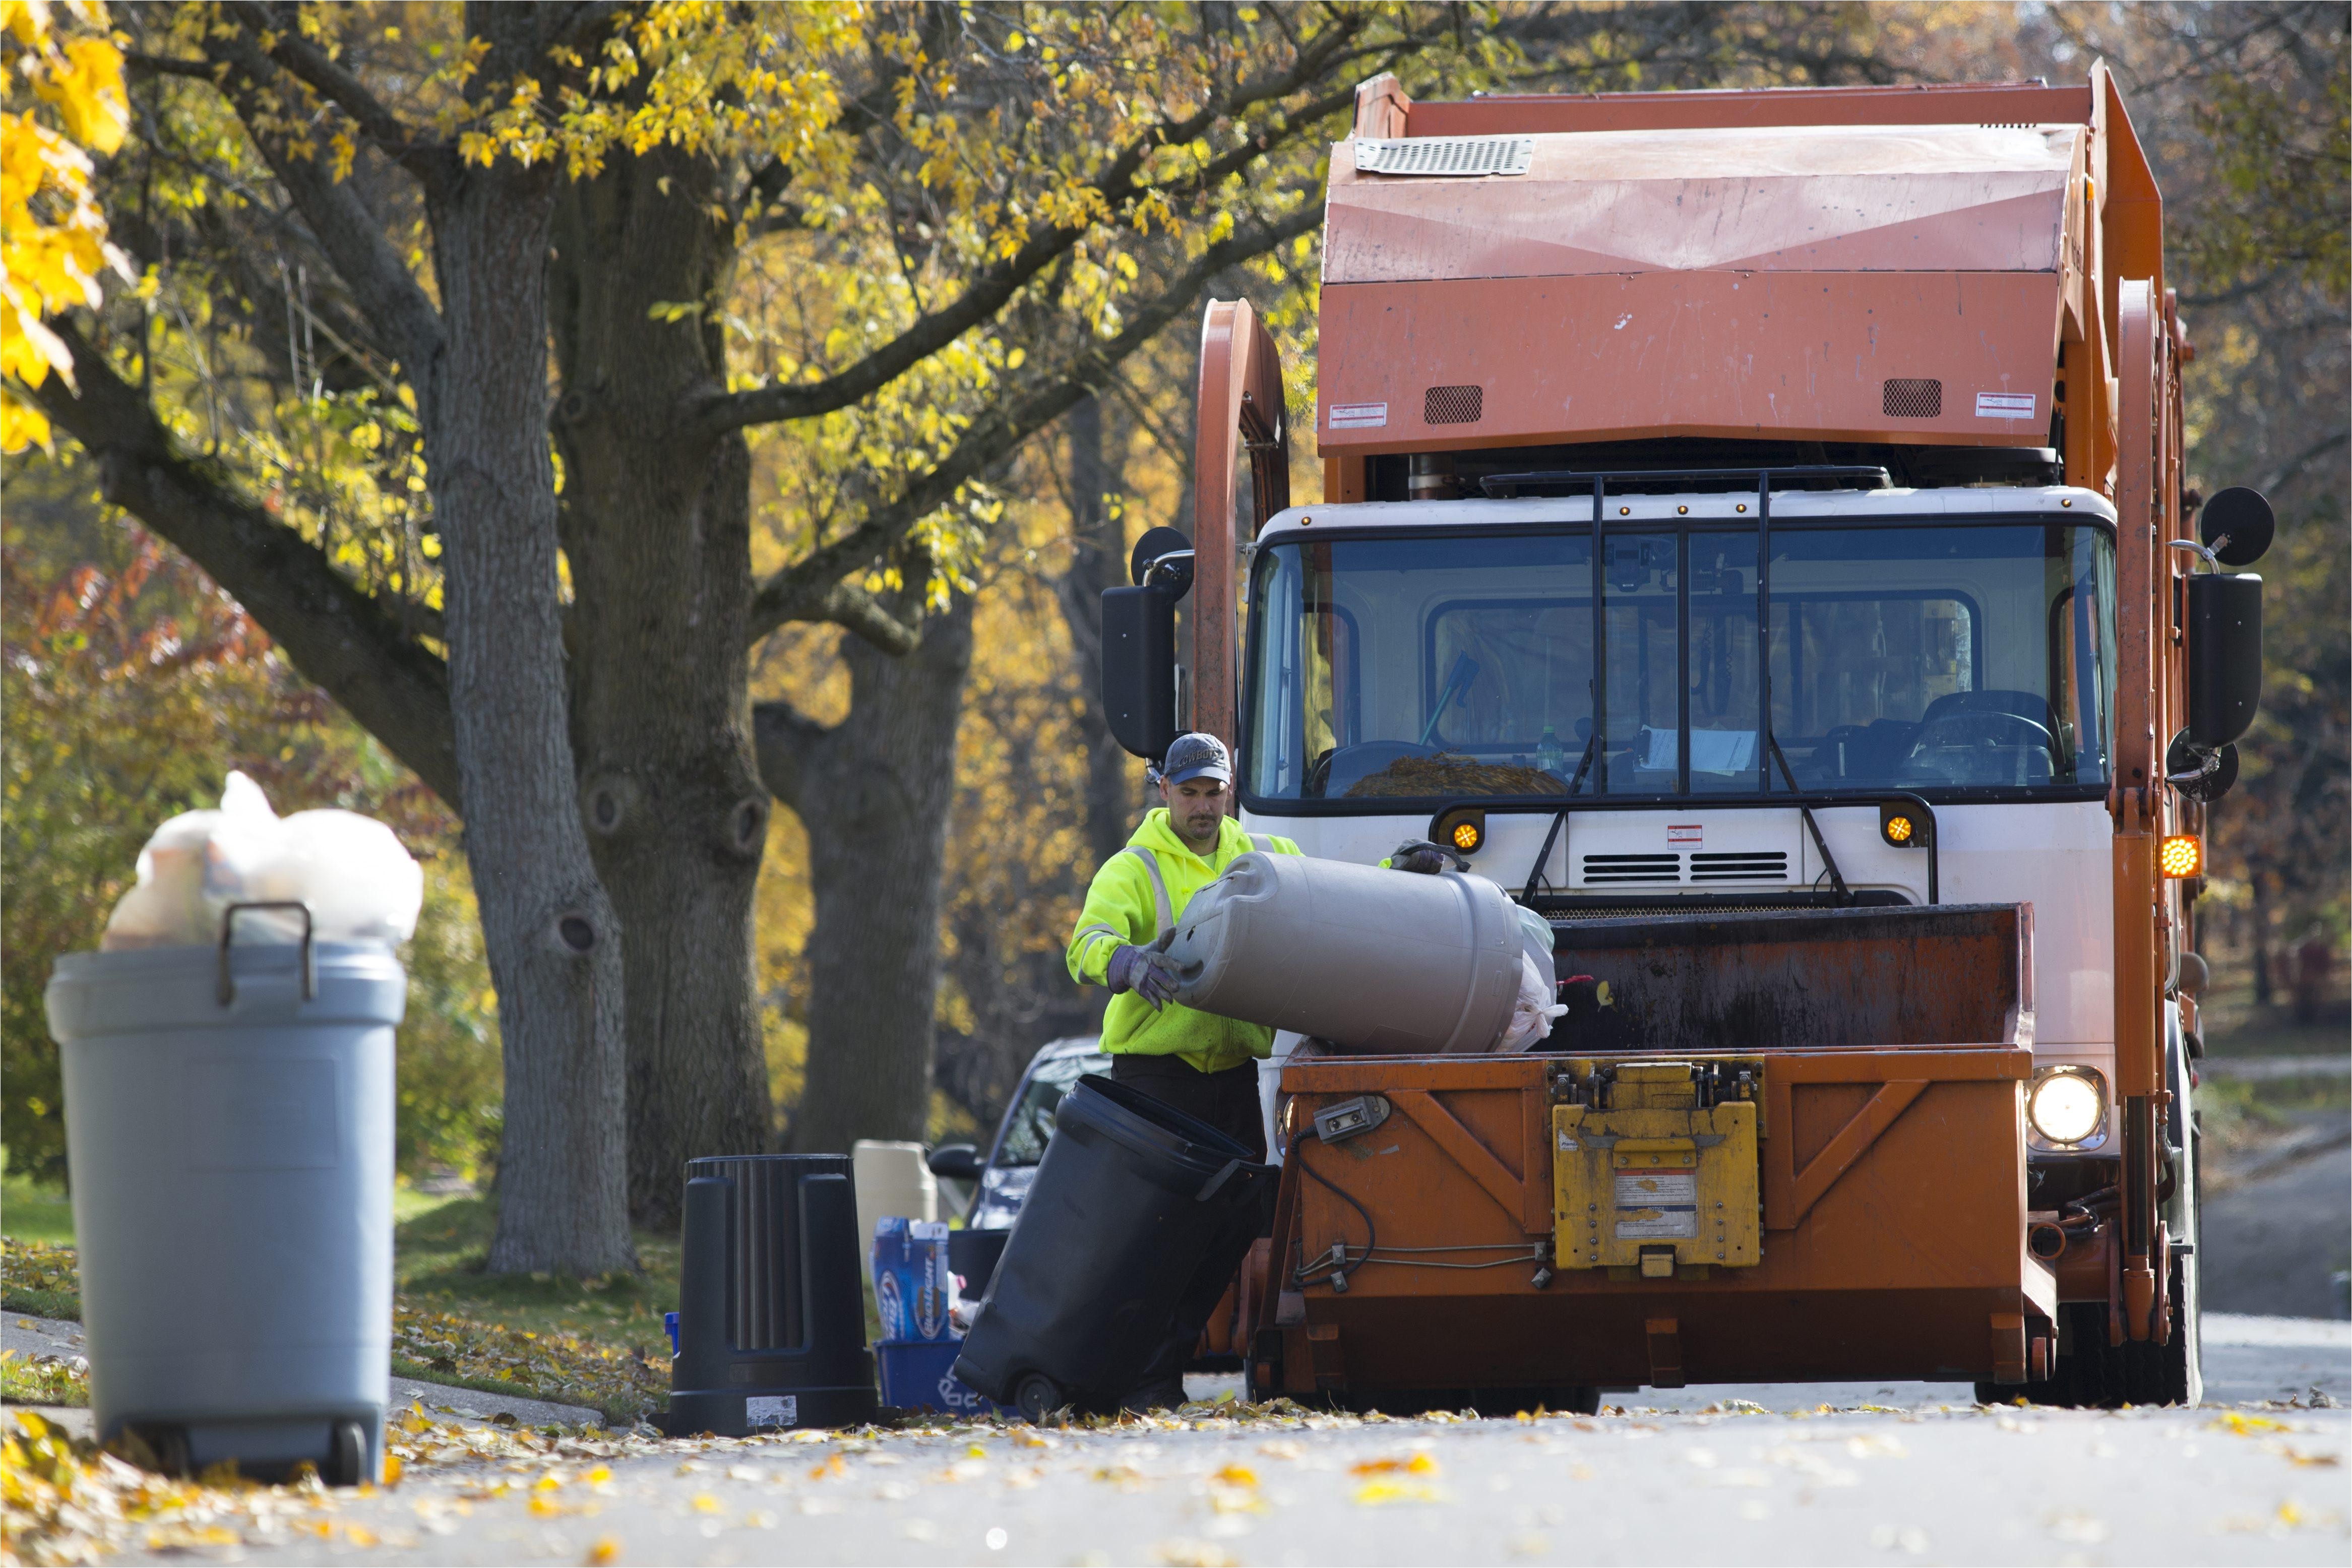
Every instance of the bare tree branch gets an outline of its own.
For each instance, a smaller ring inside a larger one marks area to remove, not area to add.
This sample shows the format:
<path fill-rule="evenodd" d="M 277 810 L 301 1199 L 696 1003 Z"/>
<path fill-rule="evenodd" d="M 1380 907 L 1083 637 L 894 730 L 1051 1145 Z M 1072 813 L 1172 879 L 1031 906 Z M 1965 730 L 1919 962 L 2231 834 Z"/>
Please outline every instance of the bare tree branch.
<path fill-rule="evenodd" d="M 914 480 L 898 498 L 873 510 L 845 535 L 772 578 L 755 592 L 749 617 L 749 636 L 754 643 L 789 621 L 834 618 L 820 612 L 835 583 L 850 571 L 872 560 L 917 521 L 951 501 L 960 487 L 1083 398 L 1112 383 L 1112 368 L 1148 341 L 1191 305 L 1216 273 L 1316 227 L 1323 218 L 1320 204 L 1311 202 L 1273 225 L 1235 234 L 1208 249 L 1132 319 L 1117 339 L 1091 345 L 1075 355 L 1058 380 L 1036 387 L 1008 405 L 997 404 L 967 428 L 943 462 Z"/>
<path fill-rule="evenodd" d="M 395 614 L 335 571 L 320 549 L 238 497 L 182 455 L 142 397 L 67 322 L 54 323 L 72 351 L 79 396 L 55 376 L 29 394 L 98 461 L 105 495 L 190 558 L 251 614 L 304 676 L 323 688 L 450 805 L 462 812 L 446 664 L 400 629 Z"/>
<path fill-rule="evenodd" d="M 421 378 L 439 353 L 443 339 L 439 314 L 349 181 L 337 182 L 316 160 L 295 155 L 274 139 L 256 134 L 255 141 L 351 293 L 354 302 L 412 379 Z M 273 68 L 253 39 L 242 33 L 216 41 L 234 71 L 231 85 L 223 88 L 249 128 L 258 112 L 254 98 Z"/>
<path fill-rule="evenodd" d="M 236 5 L 230 8 L 257 53 L 265 33 L 270 34 L 267 57 L 343 110 L 374 145 L 423 179 L 438 175 L 449 149 L 441 143 L 418 141 L 414 130 L 380 101 L 360 78 L 301 33 L 297 18 L 276 6 Z"/>
<path fill-rule="evenodd" d="M 819 382 L 778 384 L 735 392 L 706 392 L 695 415 L 707 430 L 723 432 L 754 424 L 813 418 L 858 402 L 998 312 L 1012 297 L 1083 238 L 1089 225 L 1076 224 L 1034 233 L 1015 255 L 982 271 L 955 301 L 919 319 L 861 361 Z M 1267 99 L 1285 98 L 1322 79 L 1350 51 L 1346 47 L 1363 23 L 1355 13 L 1347 13 L 1285 70 L 1255 77 L 1181 121 L 1156 127 L 1119 151 L 1096 186 L 1114 212 L 1143 198 L 1150 190 L 1138 180 L 1144 162 L 1156 145 L 1192 141 L 1220 121 Z M 1216 157 L 1181 183 L 1159 188 L 1174 196 L 1215 188 L 1216 184 L 1352 102 L 1353 89 L 1333 89 L 1285 117 L 1283 123 Z"/>

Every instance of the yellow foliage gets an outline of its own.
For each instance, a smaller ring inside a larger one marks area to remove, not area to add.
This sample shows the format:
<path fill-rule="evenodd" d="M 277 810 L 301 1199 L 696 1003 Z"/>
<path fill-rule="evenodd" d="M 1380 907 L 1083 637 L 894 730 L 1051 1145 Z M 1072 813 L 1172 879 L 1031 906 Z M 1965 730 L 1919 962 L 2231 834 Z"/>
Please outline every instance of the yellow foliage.
<path fill-rule="evenodd" d="M 100 275 L 110 268 L 129 278 L 128 267 L 108 241 L 105 219 L 90 190 L 90 150 L 109 155 L 121 145 L 129 121 L 121 54 L 106 34 L 106 8 L 93 0 L 68 0 L 55 7 L 40 0 L 0 0 L 0 78 L 5 78 L 5 108 L 0 108 L 0 252 L 5 252 L 5 277 L 0 279 L 0 376 L 26 387 L 39 387 L 53 371 L 72 387 L 72 364 L 64 342 L 42 323 L 42 316 L 74 306 L 95 307 L 101 299 Z M 14 455 L 50 438 L 47 417 L 13 385 L 0 382 L 0 451 Z M 25 92 L 40 107 L 21 102 Z"/>

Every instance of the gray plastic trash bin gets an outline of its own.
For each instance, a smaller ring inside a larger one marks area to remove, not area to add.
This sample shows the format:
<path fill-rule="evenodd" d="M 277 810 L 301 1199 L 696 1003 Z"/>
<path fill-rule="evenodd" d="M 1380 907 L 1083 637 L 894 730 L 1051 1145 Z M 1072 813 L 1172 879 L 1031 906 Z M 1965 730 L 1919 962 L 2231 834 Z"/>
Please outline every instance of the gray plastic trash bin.
<path fill-rule="evenodd" d="M 131 1427 L 173 1469 L 236 1459 L 246 1475 L 274 1477 L 308 1459 L 333 1484 L 381 1479 L 391 1336 L 394 1028 L 404 1014 L 405 976 L 384 946 L 321 943 L 74 954 L 59 960 L 46 995 L 51 1031 L 61 1046 L 68 1149 L 95 1421 L 102 1439 Z"/>

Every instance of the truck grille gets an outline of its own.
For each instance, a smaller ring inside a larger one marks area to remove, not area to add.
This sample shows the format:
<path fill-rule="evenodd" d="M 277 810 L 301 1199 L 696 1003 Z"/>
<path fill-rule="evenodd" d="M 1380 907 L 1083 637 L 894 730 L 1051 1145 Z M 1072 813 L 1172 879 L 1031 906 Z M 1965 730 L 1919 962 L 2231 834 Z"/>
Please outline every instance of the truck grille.
<path fill-rule="evenodd" d="M 1695 883 L 1722 881 L 1786 881 L 1788 877 L 1788 855 L 1781 852 L 1701 852 L 1691 855 L 1690 880 Z"/>
<path fill-rule="evenodd" d="M 1535 148 L 1532 136 L 1453 136 L 1402 139 L 1359 139 L 1354 142 L 1356 169 L 1360 172 L 1396 175 L 1468 176 L 1526 174 Z"/>
<path fill-rule="evenodd" d="M 1483 385 L 1454 385 L 1427 388 L 1424 401 L 1424 423 L 1431 425 L 1477 423 L 1483 416 Z"/>
<path fill-rule="evenodd" d="M 1583 857 L 1583 881 L 1588 885 L 1610 883 L 1675 883 L 1681 882 L 1681 857 L 1675 853 L 1648 853 L 1641 854 L 1588 854 Z"/>
<path fill-rule="evenodd" d="M 1943 383 L 1938 380 L 1916 379 L 1889 379 L 1883 382 L 1882 397 L 1883 413 L 1887 416 L 1919 419 L 1939 417 L 1942 409 Z"/>

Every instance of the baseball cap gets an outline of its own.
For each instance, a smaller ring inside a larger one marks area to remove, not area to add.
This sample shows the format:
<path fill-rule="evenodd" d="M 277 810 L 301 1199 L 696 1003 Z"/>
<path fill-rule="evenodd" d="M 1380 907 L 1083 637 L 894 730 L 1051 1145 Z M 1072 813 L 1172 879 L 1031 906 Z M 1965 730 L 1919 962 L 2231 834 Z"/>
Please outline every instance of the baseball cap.
<path fill-rule="evenodd" d="M 1232 778 L 1230 755 L 1224 744 L 1215 736 L 1202 732 L 1190 732 L 1180 736 L 1171 743 L 1159 771 L 1163 781 L 1173 786 L 1196 778 L 1211 778 L 1229 783 Z"/>

